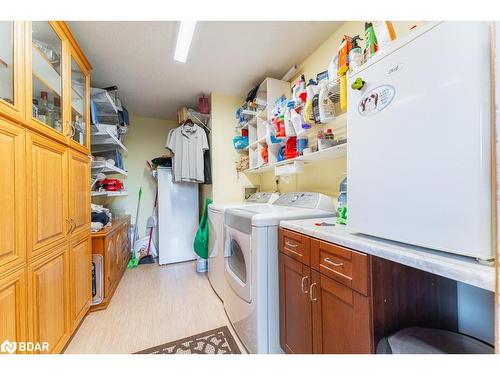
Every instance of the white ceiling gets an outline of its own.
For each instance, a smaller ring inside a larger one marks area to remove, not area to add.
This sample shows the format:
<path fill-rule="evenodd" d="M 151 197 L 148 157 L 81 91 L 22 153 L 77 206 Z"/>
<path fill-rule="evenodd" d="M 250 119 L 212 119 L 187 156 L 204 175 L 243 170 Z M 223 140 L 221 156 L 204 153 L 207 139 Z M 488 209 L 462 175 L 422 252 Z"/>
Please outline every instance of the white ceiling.
<path fill-rule="evenodd" d="M 69 23 L 72 31 L 93 66 L 92 83 L 94 87 L 118 86 L 121 98 L 131 114 L 160 118 L 174 119 L 178 108 L 184 105 L 196 107 L 200 93 L 218 92 L 229 95 L 243 96 L 266 77 L 281 78 L 293 65 L 301 62 L 334 32 L 343 22 L 198 22 L 186 64 L 173 60 L 179 22 L 93 22 L 75 21 Z"/>

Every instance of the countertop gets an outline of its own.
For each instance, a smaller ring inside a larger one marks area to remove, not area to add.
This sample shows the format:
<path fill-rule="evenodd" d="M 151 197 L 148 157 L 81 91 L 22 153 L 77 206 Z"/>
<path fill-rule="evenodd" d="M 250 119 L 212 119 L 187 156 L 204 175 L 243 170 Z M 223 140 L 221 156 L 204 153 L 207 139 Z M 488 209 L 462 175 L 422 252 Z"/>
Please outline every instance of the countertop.
<path fill-rule="evenodd" d="M 340 245 L 361 252 L 382 258 L 445 277 L 491 291 L 495 291 L 495 271 L 494 266 L 484 265 L 471 258 L 428 249 L 392 241 L 377 238 L 357 233 L 351 233 L 344 225 L 326 226 L 315 226 L 314 223 L 322 222 L 335 223 L 336 218 L 320 218 L 318 219 L 292 220 L 281 221 L 280 226 L 315 238 Z"/>

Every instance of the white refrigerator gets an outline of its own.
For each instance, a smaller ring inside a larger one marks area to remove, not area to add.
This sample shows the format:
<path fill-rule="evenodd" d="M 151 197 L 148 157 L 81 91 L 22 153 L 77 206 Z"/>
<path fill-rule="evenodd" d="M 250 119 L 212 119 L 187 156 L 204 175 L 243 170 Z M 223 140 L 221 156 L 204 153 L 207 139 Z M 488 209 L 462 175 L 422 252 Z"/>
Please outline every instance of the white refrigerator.
<path fill-rule="evenodd" d="M 181 182 L 177 183 L 173 183 L 172 169 L 167 167 L 160 167 L 157 169 L 158 177 L 158 230 L 159 252 L 159 264 L 161 265 L 192 260 L 196 258 L 194 251 L 193 244 L 199 221 L 198 184 L 194 183 Z"/>
<path fill-rule="evenodd" d="M 451 253 L 464 255 L 484 260 L 492 258 L 491 160 L 490 63 L 489 24 L 485 22 L 443 22 L 423 25 L 408 36 L 395 41 L 388 50 L 375 57 L 348 78 L 348 152 L 347 163 L 348 185 L 348 227 L 352 231 Z M 361 90 L 352 89 L 351 85 L 359 77 L 365 82 Z"/>

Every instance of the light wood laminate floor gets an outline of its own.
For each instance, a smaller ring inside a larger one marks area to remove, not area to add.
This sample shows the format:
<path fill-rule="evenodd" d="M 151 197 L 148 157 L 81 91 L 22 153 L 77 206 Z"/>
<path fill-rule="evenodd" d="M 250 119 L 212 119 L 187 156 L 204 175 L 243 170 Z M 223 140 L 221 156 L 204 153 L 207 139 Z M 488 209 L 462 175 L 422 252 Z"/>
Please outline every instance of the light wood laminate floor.
<path fill-rule="evenodd" d="M 76 354 L 111 353 L 131 353 L 199 333 L 225 325 L 229 327 L 243 354 L 244 351 L 225 314 L 222 303 L 212 289 L 205 274 L 197 274 L 194 261 L 166 266 L 150 265 L 141 265 L 134 269 L 127 269 L 107 309 L 91 313 L 87 316 L 67 347 L 65 353 Z"/>

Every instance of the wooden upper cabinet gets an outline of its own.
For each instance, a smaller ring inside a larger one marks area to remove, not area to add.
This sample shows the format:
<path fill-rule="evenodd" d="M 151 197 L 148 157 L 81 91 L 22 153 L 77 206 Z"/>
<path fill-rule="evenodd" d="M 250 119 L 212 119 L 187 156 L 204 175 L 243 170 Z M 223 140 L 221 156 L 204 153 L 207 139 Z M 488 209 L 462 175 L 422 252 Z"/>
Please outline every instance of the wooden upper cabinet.
<path fill-rule="evenodd" d="M 25 203 L 26 183 L 25 176 L 26 172 L 25 165 L 25 130 L 6 120 L 0 118 L 0 206 L 4 214 L 0 216 L 0 274 L 24 263 L 26 256 L 26 208 Z"/>
<path fill-rule="evenodd" d="M 90 160 L 88 156 L 71 150 L 69 154 L 69 183 L 68 187 L 69 203 L 69 208 L 70 234 L 77 234 L 83 231 L 88 232 L 90 231 L 90 224 L 91 220 L 90 213 Z"/>
<path fill-rule="evenodd" d="M 27 130 L 27 150 L 26 154 L 27 172 L 27 186 L 31 187 L 27 190 L 27 242 L 28 258 L 32 258 L 49 250 L 59 241 L 64 241 L 69 233 L 70 225 L 68 214 L 68 197 L 67 148 L 54 141 L 31 132 Z"/>
<path fill-rule="evenodd" d="M 73 47 L 70 49 L 69 70 L 70 79 L 68 80 L 69 102 L 70 122 L 69 120 L 70 132 L 68 138 L 71 146 L 87 154 L 90 152 L 90 136 L 89 132 L 90 128 L 90 113 L 89 109 L 90 105 L 89 95 L 90 89 L 90 72 Z"/>
<path fill-rule="evenodd" d="M 29 74 L 27 78 L 27 90 L 28 94 L 27 111 L 28 124 L 46 135 L 65 143 L 70 130 L 68 125 L 69 115 L 66 107 L 67 91 L 65 78 L 67 74 L 68 44 L 63 31 L 56 22 L 40 21 L 29 22 L 28 44 L 27 49 L 29 57 L 27 65 Z"/>
<path fill-rule="evenodd" d="M 68 339 L 70 330 L 69 311 L 69 266 L 67 245 L 63 244 L 57 248 L 54 252 L 34 262 L 28 263 L 28 312 L 30 316 L 30 341 L 37 342 L 49 342 L 49 352 L 53 353 L 57 353 L 61 351 Z"/>
<path fill-rule="evenodd" d="M 26 292 L 25 267 L 13 273 L 0 277 L 0 344 L 5 340 L 9 340 L 15 342 L 26 341 L 26 331 L 27 327 L 26 310 Z"/>
<path fill-rule="evenodd" d="M 23 121 L 25 118 L 25 88 L 24 84 L 25 66 L 24 59 L 25 53 L 25 31 L 26 23 L 19 21 L 0 21 L 0 113 L 15 120 Z"/>

